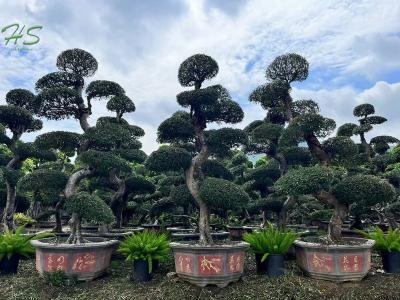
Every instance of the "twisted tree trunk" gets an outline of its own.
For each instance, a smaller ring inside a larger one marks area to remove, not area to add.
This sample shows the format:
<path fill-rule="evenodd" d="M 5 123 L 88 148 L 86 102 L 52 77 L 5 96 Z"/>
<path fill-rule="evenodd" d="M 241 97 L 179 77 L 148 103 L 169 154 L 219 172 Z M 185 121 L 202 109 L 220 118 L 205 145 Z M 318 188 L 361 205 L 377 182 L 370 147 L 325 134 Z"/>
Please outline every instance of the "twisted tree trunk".
<path fill-rule="evenodd" d="M 90 176 L 94 173 L 94 170 L 88 168 L 86 169 L 82 169 L 77 171 L 71 175 L 67 183 L 65 188 L 64 193 L 66 200 L 67 200 L 75 194 L 77 186 L 81 180 Z M 83 241 L 81 230 L 81 218 L 77 213 L 73 213 L 71 219 L 69 223 L 71 229 L 71 233 L 67 241 L 67 243 L 79 244 L 84 242 Z"/>
<path fill-rule="evenodd" d="M 318 160 L 320 165 L 327 166 L 330 164 L 330 159 L 328 155 L 322 148 L 322 146 L 317 138 L 314 134 L 308 134 L 304 136 L 304 137 L 311 152 Z"/>
<path fill-rule="evenodd" d="M 16 184 L 6 179 L 7 199 L 6 206 L 3 213 L 3 225 L 4 229 L 15 230 L 14 216 L 16 201 Z M 20 132 L 13 132 L 13 136 L 12 136 L 10 145 L 9 147 L 12 152 L 14 156 L 8 163 L 5 167 L 11 170 L 15 170 L 20 163 L 20 158 L 16 151 L 16 145 L 22 134 L 23 131 L 22 128 Z"/>
<path fill-rule="evenodd" d="M 278 216 L 278 224 L 279 228 L 284 229 L 285 229 L 288 222 L 288 213 L 289 207 L 291 207 L 296 201 L 296 197 L 294 196 L 288 196 L 283 204 Z"/>
<path fill-rule="evenodd" d="M 16 186 L 8 181 L 6 181 L 7 195 L 7 200 L 5 209 L 3 215 L 3 220 L 4 228 L 10 230 L 15 230 L 14 215 L 16 200 Z"/>
<path fill-rule="evenodd" d="M 125 180 L 119 178 L 117 174 L 119 172 L 115 169 L 113 169 L 110 173 L 110 182 L 117 185 L 119 187 L 118 188 L 116 192 L 113 196 L 110 206 L 116 218 L 116 228 L 121 228 L 122 226 L 122 216 L 124 200 L 125 195 L 126 191 L 126 187 Z"/>
<path fill-rule="evenodd" d="M 196 178 L 200 169 L 202 165 L 207 159 L 209 155 L 208 148 L 206 144 L 203 128 L 197 124 L 195 125 L 195 129 L 197 140 L 201 148 L 200 152 L 192 159 L 190 167 L 186 170 L 185 174 L 185 178 L 187 186 L 191 194 L 197 203 L 199 207 L 199 224 L 200 244 L 212 244 L 213 242 L 211 235 L 209 221 L 209 213 L 208 208 L 205 202 L 200 198 L 199 193 L 199 184 Z"/>
<path fill-rule="evenodd" d="M 347 215 L 348 209 L 345 205 L 341 204 L 332 194 L 325 191 L 320 191 L 314 195 L 315 197 L 324 203 L 334 208 L 334 209 L 328 228 L 328 242 L 340 243 L 342 239 L 342 229 L 343 223 Z"/>
<path fill-rule="evenodd" d="M 366 141 L 364 133 L 360 133 L 360 138 L 362 146 L 364 150 L 364 152 L 368 161 L 370 162 L 372 160 L 371 155 L 371 148 L 367 141 Z"/>

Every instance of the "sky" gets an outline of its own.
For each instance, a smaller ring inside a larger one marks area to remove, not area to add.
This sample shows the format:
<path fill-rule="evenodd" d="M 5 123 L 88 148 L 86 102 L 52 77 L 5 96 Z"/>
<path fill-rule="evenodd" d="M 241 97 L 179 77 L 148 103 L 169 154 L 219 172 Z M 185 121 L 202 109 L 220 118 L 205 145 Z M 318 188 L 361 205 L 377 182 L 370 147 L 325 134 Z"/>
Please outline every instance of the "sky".
<path fill-rule="evenodd" d="M 203 53 L 212 56 L 219 64 L 219 74 L 206 84 L 221 84 L 229 90 L 234 100 L 240 103 L 245 113 L 244 120 L 237 127 L 242 128 L 252 121 L 265 118 L 265 112 L 260 106 L 249 102 L 248 96 L 257 86 L 266 82 L 265 73 L 266 68 L 276 56 L 293 52 L 304 56 L 310 63 L 309 77 L 304 81 L 293 84 L 292 95 L 294 99 L 312 99 L 318 103 L 324 116 L 335 119 L 338 126 L 346 122 L 357 122 L 352 113 L 353 107 L 362 103 L 370 103 L 375 106 L 376 114 L 386 117 L 389 121 L 374 128 L 369 137 L 383 134 L 400 137 L 400 0 L 335 1 L 305 0 L 300 1 L 280 0 L 113 0 L 0 0 L 0 29 L 15 22 L 26 28 L 41 24 L 43 29 L 34 32 L 40 37 L 40 42 L 20 51 L 22 38 L 16 46 L 10 42 L 6 46 L 4 38 L 13 32 L 9 29 L 0 35 L 0 104 L 5 104 L 5 94 L 12 88 L 24 88 L 34 91 L 35 82 L 45 74 L 56 71 L 56 57 L 62 50 L 80 48 L 92 53 L 99 63 L 98 71 L 85 82 L 101 79 L 117 81 L 136 104 L 136 112 L 125 115 L 128 121 L 143 128 L 147 134 L 141 139 L 144 151 L 148 153 L 158 148 L 156 134 L 158 125 L 180 108 L 176 101 L 176 94 L 187 89 L 180 86 L 176 76 L 180 63 L 192 54 Z M 23 140 L 30 141 L 38 134 L 55 130 L 81 131 L 78 122 L 73 119 L 58 121 L 45 121 L 42 131 L 24 135 Z M 105 102 L 97 101 L 94 105 L 94 111 L 89 124 L 94 125 L 98 117 L 113 114 L 107 111 Z"/>

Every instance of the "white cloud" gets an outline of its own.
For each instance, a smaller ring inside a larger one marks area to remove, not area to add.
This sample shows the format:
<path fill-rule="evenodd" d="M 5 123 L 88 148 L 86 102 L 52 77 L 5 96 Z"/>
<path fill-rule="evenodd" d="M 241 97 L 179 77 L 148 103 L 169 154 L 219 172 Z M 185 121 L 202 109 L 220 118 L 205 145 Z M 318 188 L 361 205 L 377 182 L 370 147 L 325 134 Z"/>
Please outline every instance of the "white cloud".
<path fill-rule="evenodd" d="M 392 135 L 400 139 L 400 120 L 398 117 L 400 110 L 400 83 L 391 84 L 382 81 L 376 83 L 373 87 L 359 92 L 353 88 L 349 87 L 344 87 L 339 89 L 329 90 L 309 90 L 295 89 L 293 93 L 294 99 L 312 99 L 318 103 L 320 107 L 322 115 L 332 118 L 336 121 L 337 127 L 347 122 L 358 123 L 357 118 L 352 115 L 353 108 L 358 105 L 364 103 L 369 103 L 375 106 L 375 114 L 387 118 L 388 121 L 379 125 L 375 125 L 373 130 L 367 134 L 367 139 L 379 135 Z"/>
<path fill-rule="evenodd" d="M 92 53 L 99 60 L 99 69 L 94 79 L 104 79 L 113 80 L 121 84 L 136 104 L 137 111 L 127 116 L 129 120 L 145 129 L 144 149 L 147 153 L 156 148 L 155 132 L 159 123 L 178 109 L 175 98 L 177 93 L 183 90 L 177 82 L 177 70 L 181 62 L 192 54 L 202 52 L 212 56 L 219 62 L 220 74 L 212 81 L 224 84 L 241 103 L 246 113 L 244 125 L 254 118 L 262 118 L 265 113 L 247 101 L 249 92 L 256 86 L 264 82 L 264 70 L 274 57 L 285 52 L 297 52 L 305 56 L 310 62 L 312 75 L 316 71 L 337 76 L 335 86 L 324 87 L 326 80 L 318 78 L 304 82 L 307 90 L 300 84 L 295 93 L 304 98 L 308 93 L 317 97 L 323 112 L 340 120 L 350 118 L 352 108 L 363 94 L 354 88 L 351 78 L 355 75 L 365 76 L 371 84 L 382 75 L 400 66 L 399 38 L 400 18 L 400 2 L 395 0 L 333 1 L 304 0 L 270 1 L 256 0 L 248 1 L 186 0 L 110 1 L 100 0 L 92 1 L 26 0 L 3 3 L 0 13 L 0 28 L 11 14 L 16 21 L 42 25 L 40 50 L 33 50 L 20 57 L 16 51 L 8 51 L 0 40 L 0 98 L 10 89 L 22 86 L 32 89 L 36 80 L 48 72 L 55 70 L 56 55 L 64 49 L 79 47 Z M 45 122 L 45 130 L 72 126 L 73 121 Z M 94 124 L 96 118 L 107 112 L 103 102 L 95 110 L 90 122 Z M 377 85 L 368 90 L 378 89 Z"/>

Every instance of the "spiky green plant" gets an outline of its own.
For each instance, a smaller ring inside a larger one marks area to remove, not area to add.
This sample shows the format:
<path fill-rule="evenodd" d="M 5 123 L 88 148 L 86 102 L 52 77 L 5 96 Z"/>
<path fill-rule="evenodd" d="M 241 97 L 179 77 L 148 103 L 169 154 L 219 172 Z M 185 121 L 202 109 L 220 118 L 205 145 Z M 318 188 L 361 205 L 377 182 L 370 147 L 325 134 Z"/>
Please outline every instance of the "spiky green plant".
<path fill-rule="evenodd" d="M 120 243 L 120 248 L 119 246 L 118 252 L 125 256 L 127 261 L 142 260 L 147 260 L 149 267 L 149 273 L 152 273 L 152 268 L 153 260 L 163 261 L 169 254 L 170 249 L 168 240 L 166 234 L 160 234 L 155 232 L 147 231 L 143 231 L 143 232 L 132 235 L 128 237 Z"/>
<path fill-rule="evenodd" d="M 282 230 L 275 227 L 272 223 L 268 223 L 268 225 L 266 229 L 251 233 L 244 234 L 243 239 L 250 244 L 250 250 L 256 254 L 261 254 L 262 256 L 261 261 L 264 262 L 267 258 L 269 254 L 283 254 L 287 252 L 292 245 L 294 241 L 298 238 L 298 234 L 293 231 L 289 230 Z"/>
<path fill-rule="evenodd" d="M 44 238 L 54 236 L 54 234 L 45 232 L 46 233 L 40 233 L 32 236 L 32 235 L 23 234 L 24 228 L 25 227 L 21 226 L 16 229 L 15 233 L 10 230 L 5 230 L 3 234 L 0 235 L 0 261 L 5 257 L 9 260 L 13 255 L 17 255 L 26 257 L 30 257 L 35 251 L 34 247 L 31 245 L 30 241 Z"/>
<path fill-rule="evenodd" d="M 397 229 L 388 228 L 390 229 L 386 233 L 382 231 L 379 227 L 375 227 L 371 232 L 359 231 L 363 236 L 369 239 L 371 239 L 375 241 L 374 248 L 375 250 L 380 251 L 386 251 L 390 252 L 395 251 L 400 251 L 400 229 L 396 228 Z"/>

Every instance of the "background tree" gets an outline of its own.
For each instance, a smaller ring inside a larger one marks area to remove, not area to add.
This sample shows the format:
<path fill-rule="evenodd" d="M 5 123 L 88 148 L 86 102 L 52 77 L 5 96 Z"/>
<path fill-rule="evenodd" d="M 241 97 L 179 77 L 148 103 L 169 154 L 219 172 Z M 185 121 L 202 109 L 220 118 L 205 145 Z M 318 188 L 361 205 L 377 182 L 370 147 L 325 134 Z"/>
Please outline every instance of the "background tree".
<path fill-rule="evenodd" d="M 42 129 L 42 122 L 34 117 L 34 113 L 36 109 L 35 96 L 30 91 L 22 89 L 10 90 L 6 95 L 6 101 L 7 105 L 0 105 L 0 142 L 8 148 L 9 152 L 1 157 L 5 163 L 1 168 L 6 186 L 7 194 L 7 200 L 2 219 L 4 227 L 12 230 L 15 228 L 13 216 L 16 207 L 17 183 L 22 175 L 21 168 L 24 161 L 30 157 L 35 157 L 42 160 L 56 159 L 55 154 L 47 151 L 41 151 L 35 147 L 32 143 L 26 143 L 21 141 L 21 136 L 25 133 Z M 6 128 L 11 133 L 11 137 L 7 136 Z"/>
<path fill-rule="evenodd" d="M 297 54 L 291 53 L 276 57 L 272 63 L 267 67 L 266 73 L 267 83 L 256 88 L 251 94 L 249 98 L 251 102 L 259 103 L 267 112 L 265 119 L 253 121 L 244 129 L 249 135 L 250 143 L 246 150 L 247 153 L 262 153 L 279 163 L 280 175 L 284 175 L 291 166 L 302 165 L 307 165 L 311 162 L 311 157 L 308 150 L 298 146 L 300 141 L 296 137 L 296 136 L 288 132 L 287 128 L 294 118 L 305 113 L 318 111 L 318 105 L 314 102 L 310 100 L 304 100 L 294 101 L 291 96 L 291 84 L 296 81 L 304 81 L 308 76 L 309 65 L 306 59 Z M 279 222 L 281 226 L 285 226 L 287 219 L 287 208 L 293 204 L 295 200 L 293 196 L 289 196 L 282 205 Z M 262 197 L 266 197 L 266 193 L 262 192 Z M 265 192 L 269 188 L 265 186 L 264 188 Z M 274 182 L 267 182 L 270 184 Z"/>
<path fill-rule="evenodd" d="M 179 66 L 178 79 L 181 85 L 187 87 L 195 87 L 190 91 L 185 91 L 177 95 L 177 101 L 182 107 L 187 108 L 190 112 L 180 112 L 162 123 L 158 129 L 158 141 L 165 143 L 170 143 L 170 146 L 160 148 L 149 156 L 147 163 L 149 169 L 155 171 L 184 171 L 186 185 L 196 203 L 199 208 L 199 224 L 200 244 L 212 243 L 209 221 L 209 207 L 223 196 L 225 209 L 231 208 L 239 203 L 244 203 L 249 197 L 230 181 L 211 177 L 205 178 L 202 167 L 210 157 L 219 158 L 229 155 L 231 148 L 247 143 L 247 138 L 244 132 L 238 129 L 225 128 L 209 130 L 205 130 L 208 124 L 213 122 L 238 123 L 243 119 L 243 112 L 239 105 L 232 100 L 227 90 L 220 85 L 202 87 L 204 80 L 213 78 L 218 72 L 218 64 L 210 57 L 203 54 L 197 54 L 188 58 Z M 235 195 L 229 192 L 239 194 L 240 201 L 235 202 Z M 183 128 L 175 132 L 174 128 Z"/>
<path fill-rule="evenodd" d="M 350 137 L 357 134 L 360 138 L 362 150 L 365 159 L 370 162 L 375 153 L 379 154 L 383 154 L 390 149 L 389 144 L 396 144 L 400 142 L 397 138 L 390 136 L 377 136 L 371 139 L 369 143 L 367 141 L 365 135 L 368 132 L 372 130 L 374 125 L 382 124 L 388 120 L 381 116 L 374 115 L 375 113 L 375 109 L 373 105 L 368 103 L 364 103 L 366 104 L 361 104 L 355 107 L 353 111 L 353 115 L 359 118 L 359 124 L 347 123 L 344 124 L 338 128 L 337 135 L 340 136 Z"/>
<path fill-rule="evenodd" d="M 38 80 L 36 84 L 37 96 L 35 100 L 37 114 L 42 117 L 53 120 L 60 120 L 72 117 L 79 121 L 83 134 L 76 135 L 75 133 L 55 131 L 38 137 L 35 143 L 44 148 L 66 152 L 70 151 L 78 153 L 74 172 L 69 177 L 63 192 L 66 208 L 72 215 L 70 222 L 72 232 L 67 242 L 74 243 L 82 243 L 81 224 L 82 218 L 87 220 L 108 222 L 112 221 L 112 212 L 103 199 L 93 193 L 88 193 L 80 183 L 90 177 L 107 177 L 114 178 L 121 172 L 129 173 L 131 169 L 126 158 L 131 155 L 141 155 L 143 160 L 143 154 L 136 150 L 141 147 L 135 138 L 144 134 L 140 128 L 130 125 L 122 118 L 124 113 L 134 111 L 134 105 L 120 85 L 112 81 L 100 80 L 91 81 L 85 90 L 86 98 L 82 97 L 85 84 L 84 77 L 92 76 L 97 70 L 98 64 L 95 58 L 89 53 L 80 49 L 71 49 L 62 52 L 57 59 L 57 66 L 59 71 L 47 74 Z M 89 125 L 88 119 L 92 112 L 92 100 L 103 99 L 108 100 L 106 107 L 117 114 L 115 118 L 109 117 L 99 118 L 94 128 Z"/>
<path fill-rule="evenodd" d="M 344 219 L 347 217 L 350 205 L 355 205 L 363 207 L 369 207 L 383 202 L 392 203 L 395 197 L 395 190 L 388 182 L 377 177 L 369 175 L 361 175 L 347 176 L 346 174 L 328 167 L 319 165 L 310 167 L 303 167 L 291 170 L 277 181 L 275 186 L 280 191 L 288 194 L 297 195 L 312 195 L 322 203 L 334 209 L 330 221 L 328 229 L 328 241 L 337 243 L 341 242 L 342 227 Z"/>

